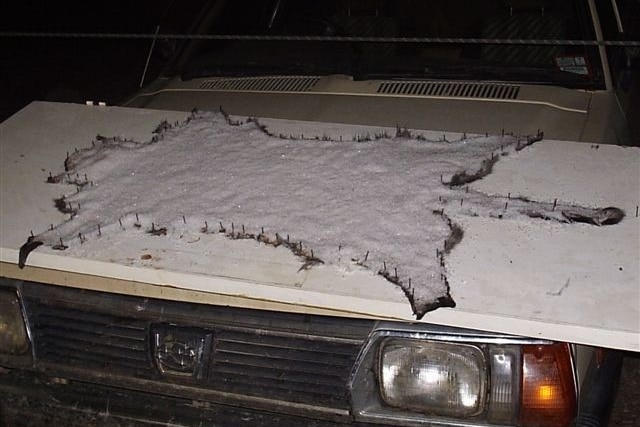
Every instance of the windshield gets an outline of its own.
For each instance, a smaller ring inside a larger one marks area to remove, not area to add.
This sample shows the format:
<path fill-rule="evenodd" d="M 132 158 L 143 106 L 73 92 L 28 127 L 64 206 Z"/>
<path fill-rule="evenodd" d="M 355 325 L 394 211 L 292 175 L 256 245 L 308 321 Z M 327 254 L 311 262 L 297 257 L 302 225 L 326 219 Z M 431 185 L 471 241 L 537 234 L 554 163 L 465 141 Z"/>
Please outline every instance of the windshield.
<path fill-rule="evenodd" d="M 594 40 L 594 35 L 586 0 L 408 0 L 231 0 L 216 3 L 199 32 L 210 35 L 238 35 L 253 36 L 252 40 L 201 40 L 193 43 L 180 70 L 184 79 L 209 76 L 285 74 L 310 75 L 345 74 L 357 79 L 430 78 L 498 80 L 561 85 L 571 87 L 599 88 L 603 80 L 597 48 L 583 45 L 542 45 L 473 43 L 472 39 Z M 303 40 L 304 36 L 312 36 L 314 40 Z M 353 37 L 365 37 L 364 42 Z"/>

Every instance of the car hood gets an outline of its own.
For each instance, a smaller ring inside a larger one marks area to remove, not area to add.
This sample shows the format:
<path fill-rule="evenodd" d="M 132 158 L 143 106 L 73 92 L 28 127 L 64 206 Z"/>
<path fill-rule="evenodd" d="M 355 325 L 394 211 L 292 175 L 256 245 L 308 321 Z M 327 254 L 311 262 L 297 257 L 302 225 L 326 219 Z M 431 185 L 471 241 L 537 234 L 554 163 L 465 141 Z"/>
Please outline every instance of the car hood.
<path fill-rule="evenodd" d="M 640 148 L 545 140 L 501 159 L 489 175 L 470 184 L 468 190 L 501 198 L 508 204 L 512 197 L 554 203 L 558 201 L 588 207 L 617 207 L 626 214 L 620 223 L 605 228 L 583 223 L 568 227 L 542 221 L 527 223 L 496 217 L 452 216 L 464 231 L 464 238 L 447 255 L 447 280 L 456 308 L 441 308 L 428 312 L 419 320 L 423 322 L 640 351 L 638 324 L 640 230 L 637 206 L 640 189 Z M 119 135 L 122 139 L 148 140 L 160 122 L 184 121 L 188 114 L 180 112 L 35 102 L 1 124 L 2 198 L 0 231 L 2 276 L 102 291 L 205 303 L 331 315 L 416 321 L 405 292 L 391 285 L 380 275 L 361 269 L 346 270 L 327 265 L 302 270 L 298 257 L 266 251 L 258 247 L 240 248 L 241 242 L 228 242 L 222 245 L 203 235 L 183 235 L 178 242 L 139 234 L 135 240 L 112 240 L 107 232 L 99 237 L 106 243 L 80 257 L 68 255 L 64 251 L 36 250 L 30 254 L 25 269 L 17 266 L 20 250 L 34 227 L 60 223 L 69 218 L 52 203 L 62 193 L 75 192 L 75 187 L 47 184 L 47 173 L 59 170 L 66 154 L 90 146 L 96 135 Z M 332 136 L 375 134 L 390 129 L 273 119 L 260 122 L 276 134 L 302 133 Z"/>

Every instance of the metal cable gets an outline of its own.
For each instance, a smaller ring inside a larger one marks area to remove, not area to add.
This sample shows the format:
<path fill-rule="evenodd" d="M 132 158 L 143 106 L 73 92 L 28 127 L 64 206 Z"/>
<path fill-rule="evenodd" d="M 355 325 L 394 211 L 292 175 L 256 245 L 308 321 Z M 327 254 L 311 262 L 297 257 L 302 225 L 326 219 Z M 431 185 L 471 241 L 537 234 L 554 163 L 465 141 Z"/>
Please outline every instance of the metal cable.
<path fill-rule="evenodd" d="M 367 42 L 390 43 L 458 44 L 483 44 L 506 45 L 547 45 L 570 46 L 606 46 L 629 47 L 640 47 L 640 41 L 582 40 L 527 39 L 479 38 L 444 38 L 422 37 L 368 37 L 346 36 L 295 36 L 273 35 L 221 35 L 187 34 L 160 34 L 112 33 L 76 33 L 54 32 L 0 32 L 0 37 L 7 38 L 65 38 L 88 39 L 151 39 L 155 38 L 164 39 L 189 40 L 222 40 L 277 41 L 306 41 L 329 42 Z"/>

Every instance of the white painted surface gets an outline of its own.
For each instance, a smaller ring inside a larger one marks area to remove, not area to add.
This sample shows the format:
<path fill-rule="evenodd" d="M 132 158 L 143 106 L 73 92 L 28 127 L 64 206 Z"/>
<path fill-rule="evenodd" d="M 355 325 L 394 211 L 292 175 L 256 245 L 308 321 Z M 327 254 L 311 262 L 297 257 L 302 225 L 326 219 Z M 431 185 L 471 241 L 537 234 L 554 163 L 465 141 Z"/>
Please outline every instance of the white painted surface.
<path fill-rule="evenodd" d="M 499 195 L 520 194 L 535 199 L 569 201 L 593 206 L 613 205 L 622 207 L 628 212 L 625 220 L 617 226 L 599 228 L 579 225 L 568 228 L 541 222 L 528 226 L 516 221 L 466 217 L 457 218 L 466 228 L 465 238 L 447 259 L 453 296 L 458 303 L 457 309 L 439 309 L 426 315 L 422 321 L 640 351 L 639 288 L 640 220 L 634 216 L 640 189 L 638 150 L 603 146 L 596 150 L 587 144 L 573 144 L 548 141 L 534 146 L 501 160 L 492 175 L 472 186 L 478 190 Z M 411 319 L 411 311 L 402 294 L 381 279 L 365 271 L 344 272 L 327 267 L 309 270 L 305 279 L 299 280 L 293 272 L 299 264 L 291 255 L 255 250 L 256 259 L 248 264 L 236 259 L 234 270 L 233 253 L 220 254 L 219 265 L 196 257 L 208 242 L 169 248 L 154 247 L 151 260 L 140 259 L 148 248 L 141 240 L 141 246 L 113 247 L 109 257 L 99 260 L 70 258 L 36 251 L 29 258 L 30 265 L 156 284 L 321 307 L 328 307 L 388 318 Z M 89 107 L 82 105 L 35 103 L 0 125 L 0 143 L 2 158 L 2 196 L 0 227 L 0 261 L 16 263 L 18 249 L 26 237 L 24 227 L 36 223 L 57 223 L 62 219 L 51 203 L 53 196 L 45 182 L 49 170 L 57 170 L 64 152 L 85 146 L 99 133 L 145 139 L 161 119 L 180 120 L 184 113 Z M 154 263 L 154 255 L 184 260 L 182 271 L 169 271 Z"/>
<path fill-rule="evenodd" d="M 550 323 L 544 330 L 557 336 L 562 335 L 569 325 L 579 325 L 590 330 L 587 340 L 635 350 L 640 350 L 640 219 L 636 214 L 640 199 L 640 152 L 638 148 L 554 141 L 544 141 L 527 148 L 522 154 L 499 161 L 491 175 L 471 186 L 487 194 L 521 196 L 548 202 L 558 201 L 596 207 L 617 206 L 627 213 L 622 222 L 614 226 L 597 227 L 576 224 L 569 228 L 550 223 L 534 222 L 524 226 L 513 221 L 504 221 L 481 218 L 455 218 L 465 227 L 465 237 L 449 258 L 451 284 L 458 309 L 514 319 L 526 319 Z"/>

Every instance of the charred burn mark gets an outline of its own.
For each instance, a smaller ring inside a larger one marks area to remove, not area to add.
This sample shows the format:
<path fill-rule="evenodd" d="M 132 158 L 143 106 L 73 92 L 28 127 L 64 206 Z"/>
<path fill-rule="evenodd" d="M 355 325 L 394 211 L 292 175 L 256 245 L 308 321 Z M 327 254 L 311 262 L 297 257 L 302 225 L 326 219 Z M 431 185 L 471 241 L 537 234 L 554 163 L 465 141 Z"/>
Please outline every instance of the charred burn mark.
<path fill-rule="evenodd" d="M 168 231 L 166 227 L 163 227 L 157 228 L 153 222 L 151 228 L 152 229 L 147 230 L 147 233 L 152 235 L 155 236 L 166 236 Z"/>
<path fill-rule="evenodd" d="M 586 212 L 580 212 L 568 210 L 563 210 L 562 215 L 570 222 L 584 223 L 599 226 L 610 225 L 614 225 L 620 222 L 625 216 L 624 210 L 614 207 L 607 207 L 605 208 L 597 209 Z"/>
<path fill-rule="evenodd" d="M 51 171 L 50 173 L 49 171 L 49 175 L 47 178 L 46 183 L 53 184 L 57 184 L 63 181 L 63 175 L 52 175 Z"/>
<path fill-rule="evenodd" d="M 524 141 L 520 141 L 516 144 L 515 149 L 516 151 L 520 151 L 528 146 L 540 141 L 544 138 L 544 132 L 538 131 L 536 135 L 534 136 L 527 136 L 525 140 Z"/>
<path fill-rule="evenodd" d="M 483 178 L 490 174 L 493 170 L 494 165 L 496 164 L 500 157 L 492 154 L 491 157 L 483 160 L 479 169 L 473 173 L 468 173 L 464 171 L 454 174 L 449 182 L 445 184 L 451 187 L 456 187 L 468 184 Z M 535 136 L 528 136 L 523 140 L 518 140 L 515 146 L 515 151 L 520 151 L 526 147 L 540 141 L 544 138 L 544 133 L 539 131 Z M 503 151 L 505 147 L 501 147 L 500 150 L 501 155 L 505 156 L 508 152 Z"/>
<path fill-rule="evenodd" d="M 43 241 L 35 240 L 35 236 L 29 236 L 26 242 L 20 247 L 19 252 L 19 256 L 18 265 L 21 270 L 25 267 L 28 255 L 39 246 L 43 245 Z"/>
<path fill-rule="evenodd" d="M 297 242 L 291 240 L 288 234 L 285 240 L 277 232 L 274 239 L 265 234 L 264 228 L 261 228 L 260 233 L 256 234 L 248 232 L 243 224 L 238 232 L 233 222 L 229 232 L 222 222 L 219 222 L 219 228 L 217 232 L 232 240 L 253 240 L 259 243 L 276 248 L 282 246 L 290 250 L 296 257 L 300 258 L 303 263 L 298 272 L 312 268 L 314 266 L 324 264 L 323 260 L 315 256 L 313 250 L 304 247 L 301 241 Z M 205 234 L 210 233 L 207 223 L 205 221 L 205 227 L 201 228 L 201 232 Z"/>
<path fill-rule="evenodd" d="M 471 183 L 478 180 L 483 178 L 491 173 L 495 164 L 498 161 L 499 157 L 495 156 L 490 158 L 483 160 L 480 167 L 476 172 L 469 174 L 465 171 L 460 172 L 453 175 L 450 181 L 445 184 L 451 187 L 456 187 Z"/>
<path fill-rule="evenodd" d="M 63 251 L 69 248 L 68 247 L 68 246 L 64 244 L 64 243 L 61 237 L 58 244 L 52 246 L 53 251 L 54 250 L 58 250 Z"/>
<path fill-rule="evenodd" d="M 172 127 L 166 119 L 160 122 L 153 131 L 154 134 L 162 134 L 171 129 Z"/>
<path fill-rule="evenodd" d="M 434 302 L 423 305 L 419 311 L 414 310 L 417 320 L 421 320 L 426 313 L 433 311 L 439 308 L 456 308 L 456 303 L 450 295 L 448 290 L 445 296 L 438 297 Z"/>
<path fill-rule="evenodd" d="M 77 213 L 77 209 L 74 209 L 72 205 L 66 201 L 65 197 L 63 196 L 57 199 L 54 199 L 54 204 L 57 210 L 62 213 L 65 214 L 74 215 Z"/>
<path fill-rule="evenodd" d="M 444 246 L 444 254 L 448 254 L 456 245 L 462 241 L 464 235 L 464 231 L 461 226 L 455 223 L 444 213 L 444 209 L 440 210 L 434 210 L 433 213 L 439 216 L 444 220 L 445 220 L 450 230 L 449 236 L 445 239 Z M 443 255 L 439 252 L 437 252 L 439 256 Z"/>
<path fill-rule="evenodd" d="M 393 274 L 388 269 L 385 262 L 382 269 L 378 271 L 378 275 L 383 276 L 386 280 L 400 288 L 409 302 L 413 313 L 416 317 L 417 320 L 422 319 L 425 314 L 436 309 L 444 307 L 454 308 L 456 304 L 450 294 L 450 285 L 445 275 L 441 273 L 441 279 L 446 287 L 445 295 L 439 297 L 434 301 L 428 302 L 426 303 L 417 301 L 415 297 L 415 289 L 410 278 L 405 282 L 400 279 L 395 268 Z"/>
<path fill-rule="evenodd" d="M 445 254 L 447 254 L 462 240 L 464 233 L 463 229 L 457 224 L 452 222 L 451 220 L 447 218 L 447 221 L 450 228 L 451 229 L 449 237 L 445 240 L 444 249 Z"/>

